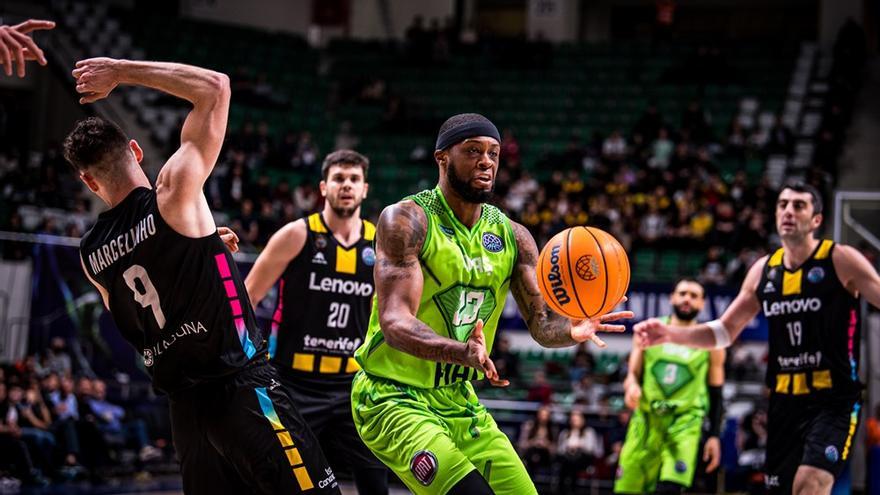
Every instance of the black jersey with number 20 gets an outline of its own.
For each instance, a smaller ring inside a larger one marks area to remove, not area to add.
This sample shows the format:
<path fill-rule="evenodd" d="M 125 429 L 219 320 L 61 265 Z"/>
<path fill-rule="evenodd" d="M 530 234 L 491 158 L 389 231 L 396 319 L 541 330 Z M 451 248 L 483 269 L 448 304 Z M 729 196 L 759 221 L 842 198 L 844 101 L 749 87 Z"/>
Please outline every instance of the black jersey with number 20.
<path fill-rule="evenodd" d="M 192 238 L 181 235 L 168 226 L 159 211 L 155 190 L 141 187 L 134 190 L 118 205 L 100 214 L 96 223 L 80 242 L 80 255 L 89 275 L 109 292 L 109 309 L 120 332 L 143 356 L 145 365 L 157 389 L 170 393 L 235 373 L 254 359 L 265 359 L 265 344 L 259 333 L 244 284 L 230 253 L 216 233 L 200 238 Z"/>
<path fill-rule="evenodd" d="M 307 238 L 301 253 L 291 261 L 281 277 L 278 303 L 270 330 L 269 351 L 276 366 L 302 376 L 330 380 L 350 381 L 351 377 L 359 368 L 352 355 L 364 338 L 368 323 L 372 298 L 374 294 L 373 269 L 375 254 L 372 244 L 375 234 L 375 226 L 366 220 L 362 222 L 361 238 L 350 246 L 345 246 L 338 242 L 318 212 L 307 217 Z"/>

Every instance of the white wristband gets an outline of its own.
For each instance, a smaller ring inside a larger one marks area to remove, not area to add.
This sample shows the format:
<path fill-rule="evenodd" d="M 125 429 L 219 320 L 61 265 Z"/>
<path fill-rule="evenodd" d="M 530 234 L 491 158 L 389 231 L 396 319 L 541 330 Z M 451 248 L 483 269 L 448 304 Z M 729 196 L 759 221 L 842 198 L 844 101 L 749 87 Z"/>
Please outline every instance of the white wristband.
<path fill-rule="evenodd" d="M 705 323 L 713 332 L 715 340 L 715 349 L 720 349 L 728 347 L 731 342 L 730 333 L 720 319 L 716 319 Z"/>

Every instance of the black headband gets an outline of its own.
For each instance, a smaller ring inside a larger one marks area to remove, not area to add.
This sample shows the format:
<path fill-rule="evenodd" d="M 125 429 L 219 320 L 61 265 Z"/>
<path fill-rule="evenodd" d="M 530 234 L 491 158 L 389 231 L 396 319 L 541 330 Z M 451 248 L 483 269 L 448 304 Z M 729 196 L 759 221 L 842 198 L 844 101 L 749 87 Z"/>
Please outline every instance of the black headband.
<path fill-rule="evenodd" d="M 499 132 L 492 122 L 487 119 L 484 121 L 478 121 L 466 123 L 456 127 L 449 129 L 438 135 L 435 150 L 442 150 L 469 138 L 481 136 L 486 136 L 494 138 L 500 143 L 501 139 Z"/>

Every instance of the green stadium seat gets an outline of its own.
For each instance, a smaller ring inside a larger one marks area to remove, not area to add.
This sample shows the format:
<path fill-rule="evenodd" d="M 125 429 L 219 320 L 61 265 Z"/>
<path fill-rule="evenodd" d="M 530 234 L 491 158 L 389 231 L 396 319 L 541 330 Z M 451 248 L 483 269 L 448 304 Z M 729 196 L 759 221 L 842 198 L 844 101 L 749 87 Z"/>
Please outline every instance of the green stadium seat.
<path fill-rule="evenodd" d="M 662 281 L 673 281 L 680 276 L 681 262 L 681 253 L 678 251 L 672 250 L 669 250 L 661 252 L 657 265 L 657 278 Z"/>

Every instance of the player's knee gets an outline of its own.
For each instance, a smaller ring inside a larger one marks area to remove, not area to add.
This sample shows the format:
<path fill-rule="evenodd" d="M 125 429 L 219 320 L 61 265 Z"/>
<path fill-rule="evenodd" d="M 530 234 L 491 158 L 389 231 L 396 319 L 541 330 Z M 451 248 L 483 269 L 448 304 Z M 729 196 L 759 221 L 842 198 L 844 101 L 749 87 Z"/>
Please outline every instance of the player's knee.
<path fill-rule="evenodd" d="M 669 481 L 660 481 L 657 485 L 654 493 L 658 495 L 679 495 L 683 493 L 685 487 L 683 485 Z"/>
<path fill-rule="evenodd" d="M 833 484 L 834 478 L 828 471 L 808 466 L 800 466 L 796 474 L 793 485 L 793 494 L 798 495 L 830 495 Z"/>

